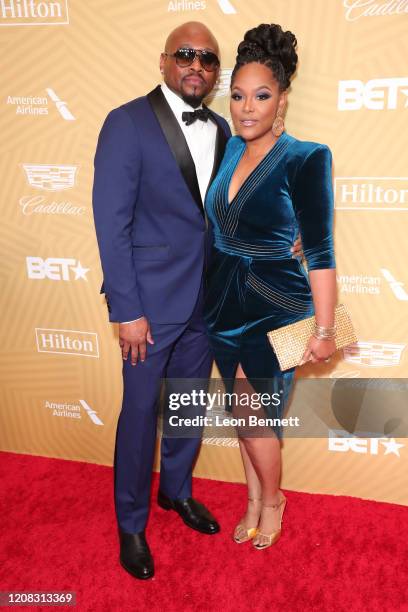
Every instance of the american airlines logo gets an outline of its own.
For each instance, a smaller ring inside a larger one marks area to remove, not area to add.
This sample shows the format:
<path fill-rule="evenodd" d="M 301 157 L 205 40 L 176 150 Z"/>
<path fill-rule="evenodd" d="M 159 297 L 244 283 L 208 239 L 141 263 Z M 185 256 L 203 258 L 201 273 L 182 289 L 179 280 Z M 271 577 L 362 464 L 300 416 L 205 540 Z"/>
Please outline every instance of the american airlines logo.
<path fill-rule="evenodd" d="M 67 102 L 60 99 L 60 98 L 52 88 L 46 88 L 46 92 L 49 96 L 34 96 L 30 95 L 26 96 L 7 96 L 6 104 L 15 108 L 15 114 L 19 116 L 34 116 L 36 117 L 49 115 L 49 107 L 51 103 L 55 105 L 56 109 L 61 117 L 67 121 L 74 121 L 75 117 L 68 107 Z"/>
<path fill-rule="evenodd" d="M 402 302 L 408 302 L 408 292 L 404 283 L 396 278 L 388 268 L 380 268 L 381 276 L 369 274 L 337 274 L 337 283 L 339 287 L 340 293 L 345 293 L 357 295 L 379 295 L 383 292 L 383 288 L 388 286 L 396 298 Z"/>
<path fill-rule="evenodd" d="M 230 0 L 217 0 L 217 2 L 221 10 L 224 14 L 235 14 L 238 12 L 237 11 Z"/>
<path fill-rule="evenodd" d="M 67 165 L 28 164 L 22 164 L 29 185 L 38 189 L 49 191 L 60 191 L 72 188 L 75 186 L 75 182 L 77 170 L 77 166 Z"/>
<path fill-rule="evenodd" d="M 68 0 L 0 0 L 0 26 L 16 26 L 47 25 L 65 25 L 69 24 L 68 4 Z"/>
<path fill-rule="evenodd" d="M 59 113 L 64 120 L 71 121 L 75 120 L 74 116 L 69 109 L 66 102 L 60 99 L 53 89 L 47 88 L 46 90 L 50 99 L 55 105 Z"/>
<path fill-rule="evenodd" d="M 167 12 L 175 12 L 198 11 L 204 10 L 207 8 L 207 4 L 206 0 L 170 0 L 167 5 Z M 219 7 L 223 13 L 228 15 L 232 14 L 236 14 L 237 12 L 231 0 L 216 0 Z"/>
<path fill-rule="evenodd" d="M 206 10 L 206 0 L 169 0 L 167 7 L 167 12 L 176 12 L 195 11 Z"/>
<path fill-rule="evenodd" d="M 79 402 L 85 412 L 92 422 L 96 425 L 103 425 L 103 423 L 96 413 L 85 401 L 85 400 L 80 399 Z"/>
<path fill-rule="evenodd" d="M 385 279 L 388 283 L 391 290 L 396 298 L 401 301 L 408 301 L 408 293 L 403 282 L 398 281 L 392 274 L 388 269 L 382 268 L 381 272 Z"/>
<path fill-rule="evenodd" d="M 339 210 L 396 211 L 408 211 L 408 177 L 356 177 L 336 177 L 334 182 L 335 194 L 335 208 Z"/>
<path fill-rule="evenodd" d="M 81 419 L 81 412 L 85 413 L 92 423 L 98 426 L 103 426 L 104 424 L 96 412 L 89 406 L 85 400 L 81 399 L 76 403 L 60 403 L 48 401 L 45 402 L 45 407 L 52 412 L 52 416 L 76 419 Z"/>
<path fill-rule="evenodd" d="M 388 286 L 391 291 L 399 301 L 408 302 L 408 293 L 404 283 L 394 277 L 391 271 L 386 268 L 380 268 L 381 277 L 376 275 L 359 273 L 347 274 L 337 274 L 337 282 L 339 286 L 340 293 L 376 296 L 383 293 L 383 288 Z M 385 278 L 386 283 L 383 282 Z"/>
<path fill-rule="evenodd" d="M 359 432 L 359 437 L 350 437 L 350 433 L 343 430 L 329 430 L 328 445 L 328 450 L 334 452 L 340 452 L 345 453 L 352 452 L 360 454 L 379 455 L 394 455 L 400 458 L 400 451 L 405 445 L 397 442 L 395 438 L 381 437 L 370 437 L 370 434 L 363 432 Z"/>
<path fill-rule="evenodd" d="M 99 351 L 98 338 L 96 332 L 89 332 L 74 330 L 53 329 L 41 328 L 36 328 L 35 331 L 38 352 L 71 355 L 87 357 L 99 358 Z"/>
<path fill-rule="evenodd" d="M 344 361 L 351 363 L 355 365 L 371 367 L 389 367 L 398 366 L 401 360 L 402 354 L 406 346 L 406 344 L 372 341 L 360 341 L 343 349 L 343 353 Z"/>
<path fill-rule="evenodd" d="M 367 274 L 357 273 L 352 274 L 337 274 L 337 281 L 339 288 L 339 292 L 342 294 L 367 295 L 380 295 L 381 289 L 381 277 Z"/>
<path fill-rule="evenodd" d="M 397 78 L 381 78 L 369 80 L 366 84 L 360 80 L 343 80 L 339 81 L 338 90 L 338 110 L 343 111 L 353 111 L 365 108 L 371 110 L 394 110 L 398 108 L 404 108 L 408 107 L 408 77 L 401 77 Z"/>
<path fill-rule="evenodd" d="M 40 257 L 27 256 L 26 259 L 27 274 L 29 279 L 40 280 L 48 279 L 55 281 L 66 281 L 82 279 L 87 280 L 86 275 L 89 269 L 82 266 L 80 261 L 73 258 L 48 258 L 44 259 Z"/>

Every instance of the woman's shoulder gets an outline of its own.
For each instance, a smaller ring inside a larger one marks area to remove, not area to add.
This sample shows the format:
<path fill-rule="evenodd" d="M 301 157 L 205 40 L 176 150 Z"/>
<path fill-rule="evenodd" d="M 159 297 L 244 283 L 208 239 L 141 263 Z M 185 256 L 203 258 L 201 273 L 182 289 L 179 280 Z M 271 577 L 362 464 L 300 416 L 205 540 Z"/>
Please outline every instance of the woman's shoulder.
<path fill-rule="evenodd" d="M 319 160 L 327 160 L 331 161 L 332 155 L 331 151 L 328 145 L 322 143 L 311 141 L 303 141 L 290 136 L 293 145 L 290 148 L 291 155 L 295 158 L 298 163 L 302 164 L 306 162 L 309 158 Z"/>
<path fill-rule="evenodd" d="M 226 152 L 229 156 L 233 155 L 236 151 L 242 150 L 245 146 L 245 142 L 241 137 L 237 136 L 232 136 L 228 139 L 226 149 L 225 153 Z"/>

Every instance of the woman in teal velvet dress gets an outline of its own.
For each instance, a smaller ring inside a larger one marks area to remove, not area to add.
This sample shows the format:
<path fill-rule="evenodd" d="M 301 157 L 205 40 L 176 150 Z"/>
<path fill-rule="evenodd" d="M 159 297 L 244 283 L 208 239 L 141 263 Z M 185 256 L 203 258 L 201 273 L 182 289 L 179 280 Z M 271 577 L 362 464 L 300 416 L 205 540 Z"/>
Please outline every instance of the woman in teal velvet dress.
<path fill-rule="evenodd" d="M 280 26 L 264 24 L 247 32 L 238 49 L 237 62 L 231 78 L 231 114 L 237 135 L 229 140 L 221 167 L 207 194 L 206 207 L 214 238 L 205 309 L 209 337 L 220 373 L 226 379 L 246 379 L 255 391 L 260 391 L 258 378 L 269 382 L 269 389 L 282 392 L 279 408 L 265 408 L 265 416 L 281 417 L 294 377 L 294 369 L 281 373 L 275 354 L 267 341 L 267 332 L 315 314 L 317 327 L 303 358 L 315 362 L 326 360 L 334 353 L 334 312 L 336 296 L 332 227 L 333 207 L 331 153 L 327 146 L 298 140 L 284 131 L 283 118 L 289 84 L 297 63 L 296 40 L 292 32 L 283 32 Z M 256 549 L 266 548 L 278 540 L 286 500 L 279 488 L 281 462 L 278 429 L 266 436 L 251 437 L 239 432 L 239 442 L 248 485 L 247 511 L 235 529 L 234 540 L 238 543 L 252 540 Z M 299 260 L 291 255 L 291 245 L 300 231 L 308 274 Z"/>

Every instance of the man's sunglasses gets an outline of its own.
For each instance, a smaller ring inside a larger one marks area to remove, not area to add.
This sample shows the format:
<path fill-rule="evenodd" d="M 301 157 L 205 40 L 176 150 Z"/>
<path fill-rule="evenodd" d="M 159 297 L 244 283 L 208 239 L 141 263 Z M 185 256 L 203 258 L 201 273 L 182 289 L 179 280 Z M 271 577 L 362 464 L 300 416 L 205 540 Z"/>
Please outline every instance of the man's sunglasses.
<path fill-rule="evenodd" d="M 190 66 L 194 61 L 197 56 L 203 69 L 209 72 L 213 72 L 219 67 L 220 63 L 216 54 L 212 52 L 204 50 L 198 50 L 191 48 L 180 48 L 174 54 L 164 53 L 165 56 L 174 57 L 178 66 L 184 68 Z"/>

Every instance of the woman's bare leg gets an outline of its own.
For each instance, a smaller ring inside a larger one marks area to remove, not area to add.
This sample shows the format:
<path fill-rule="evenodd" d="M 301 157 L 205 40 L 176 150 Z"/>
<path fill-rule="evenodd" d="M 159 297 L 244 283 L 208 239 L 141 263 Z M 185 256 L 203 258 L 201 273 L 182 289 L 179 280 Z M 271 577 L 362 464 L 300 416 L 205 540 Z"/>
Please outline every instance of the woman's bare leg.
<path fill-rule="evenodd" d="M 281 454 L 280 441 L 271 430 L 270 437 L 254 438 L 247 437 L 239 439 L 241 453 L 248 485 L 248 496 L 252 497 L 255 492 L 257 497 L 261 497 L 263 504 L 258 527 L 262 533 L 269 534 L 279 529 L 279 519 L 280 513 L 270 506 L 277 504 L 282 500 L 279 491 L 279 486 L 281 471 Z M 255 519 L 261 509 L 259 503 L 251 509 L 249 503 L 245 523 L 249 528 L 254 526 L 253 520 L 249 525 L 249 519 Z M 235 378 L 246 378 L 240 363 Z"/>
<path fill-rule="evenodd" d="M 262 489 L 261 484 L 246 449 L 245 444 L 242 439 L 239 439 L 239 443 L 241 455 L 244 467 L 247 484 L 248 495 L 247 510 L 241 522 L 242 522 L 247 530 L 258 526 L 261 511 Z"/>

